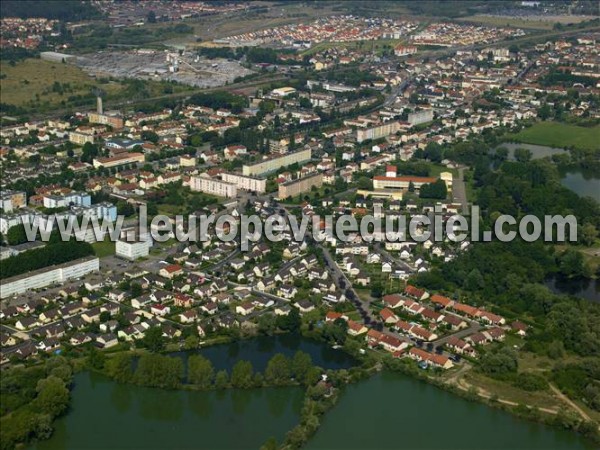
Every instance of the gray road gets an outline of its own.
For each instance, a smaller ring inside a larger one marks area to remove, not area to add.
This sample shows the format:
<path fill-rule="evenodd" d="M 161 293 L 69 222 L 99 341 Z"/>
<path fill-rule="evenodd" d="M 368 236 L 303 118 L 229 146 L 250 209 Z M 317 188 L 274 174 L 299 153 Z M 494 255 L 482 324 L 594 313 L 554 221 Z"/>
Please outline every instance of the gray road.
<path fill-rule="evenodd" d="M 460 167 L 458 170 L 458 177 L 454 180 L 452 184 L 453 196 L 453 202 L 460 203 L 463 214 L 466 214 L 468 211 L 468 204 L 466 192 L 466 188 L 464 180 L 464 167 Z"/>

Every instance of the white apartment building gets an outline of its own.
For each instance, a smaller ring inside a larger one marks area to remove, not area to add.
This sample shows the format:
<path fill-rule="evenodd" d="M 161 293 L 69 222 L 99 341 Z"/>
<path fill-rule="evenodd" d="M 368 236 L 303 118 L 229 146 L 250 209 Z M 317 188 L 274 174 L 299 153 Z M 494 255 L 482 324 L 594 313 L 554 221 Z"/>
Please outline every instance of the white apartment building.
<path fill-rule="evenodd" d="M 190 182 L 190 187 L 192 191 L 202 192 L 218 196 L 229 198 L 234 198 L 237 194 L 237 187 L 235 184 L 212 178 L 206 174 L 201 174 L 203 175 L 191 177 Z"/>
<path fill-rule="evenodd" d="M 91 197 L 88 193 L 82 192 L 73 192 L 68 194 L 62 195 L 45 195 L 43 198 L 43 204 L 45 208 L 56 208 L 67 207 L 72 205 L 81 206 L 91 206 Z"/>
<path fill-rule="evenodd" d="M 305 149 L 279 156 L 274 157 L 252 164 L 243 166 L 243 176 L 258 176 L 270 173 L 287 166 L 297 163 L 302 163 L 310 160 L 312 156 L 311 149 Z"/>
<path fill-rule="evenodd" d="M 392 121 L 388 122 L 382 123 L 372 127 L 361 129 L 357 129 L 357 142 L 360 143 L 366 140 L 374 140 L 386 137 L 399 131 L 402 127 L 400 123 L 396 121 Z"/>
<path fill-rule="evenodd" d="M 226 182 L 231 183 L 236 185 L 238 189 L 249 191 L 253 191 L 259 193 L 266 193 L 266 179 L 262 178 L 258 178 L 232 173 L 227 173 L 225 172 L 221 174 L 221 179 Z"/>
<path fill-rule="evenodd" d="M 119 239 L 116 243 L 116 255 L 125 259 L 132 261 L 136 260 L 140 258 L 148 256 L 151 245 L 151 239 L 143 240 L 142 239 L 129 242 L 129 241 Z"/>
<path fill-rule="evenodd" d="M 26 205 L 26 193 L 23 191 L 1 190 L 0 193 L 0 209 L 7 213 L 11 212 L 15 209 L 25 207 Z"/>
<path fill-rule="evenodd" d="M 99 270 L 99 258 L 91 256 L 62 264 L 41 269 L 31 272 L 2 280 L 0 287 L 0 298 L 2 299 L 21 294 L 29 290 L 42 288 L 55 283 L 63 283 L 70 280 L 82 277 L 92 272 Z"/>

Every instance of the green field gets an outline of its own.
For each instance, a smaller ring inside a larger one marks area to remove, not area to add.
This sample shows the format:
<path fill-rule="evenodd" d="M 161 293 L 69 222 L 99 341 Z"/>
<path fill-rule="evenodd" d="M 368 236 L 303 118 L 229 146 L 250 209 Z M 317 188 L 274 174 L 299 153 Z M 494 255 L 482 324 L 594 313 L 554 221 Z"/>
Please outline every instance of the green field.
<path fill-rule="evenodd" d="M 95 105 L 95 97 L 91 94 L 94 88 L 99 87 L 104 91 L 108 100 L 125 100 L 135 98 L 146 98 L 164 95 L 166 84 L 156 81 L 146 81 L 132 85 L 132 80 L 104 80 L 100 81 L 89 75 L 73 64 L 57 63 L 33 58 L 29 58 L 12 65 L 2 61 L 0 68 L 1 79 L 0 84 L 1 102 L 26 108 L 34 112 L 47 111 L 62 107 L 74 107 L 87 104 L 91 106 Z M 179 92 L 190 90 L 189 86 L 175 84 L 170 87 L 172 92 Z M 136 91 L 135 86 L 144 88 L 141 92 Z"/>
<path fill-rule="evenodd" d="M 110 241 L 107 237 L 107 240 L 100 242 L 96 242 L 92 244 L 94 251 L 96 256 L 100 258 L 113 255 L 115 254 L 115 242 Z"/>
<path fill-rule="evenodd" d="M 564 25 L 575 24 L 585 21 L 590 20 L 591 16 L 577 16 L 567 15 L 545 16 L 517 17 L 486 15 L 477 15 L 469 16 L 458 19 L 458 21 L 473 23 L 477 23 L 490 26 L 503 27 L 512 27 L 528 29 L 543 30 L 552 30 L 556 23 L 560 23 Z"/>
<path fill-rule="evenodd" d="M 573 146 L 582 149 L 591 149 L 600 150 L 600 126 L 590 127 L 582 127 L 554 122 L 540 122 L 510 137 L 516 141 L 524 143 L 542 145 L 561 148 Z"/>

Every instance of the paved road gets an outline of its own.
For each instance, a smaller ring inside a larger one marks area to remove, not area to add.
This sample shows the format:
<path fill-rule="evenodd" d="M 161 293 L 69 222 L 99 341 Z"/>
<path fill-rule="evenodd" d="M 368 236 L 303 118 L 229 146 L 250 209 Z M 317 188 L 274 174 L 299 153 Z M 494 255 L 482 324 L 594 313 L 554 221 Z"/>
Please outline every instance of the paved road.
<path fill-rule="evenodd" d="M 414 272 L 414 268 L 412 267 L 404 261 L 400 259 L 395 257 L 392 255 L 385 249 L 383 244 L 381 244 L 379 249 L 378 250 L 380 253 L 387 261 L 395 263 L 405 270 L 408 274 L 412 274 Z"/>
<path fill-rule="evenodd" d="M 468 327 L 464 329 L 443 337 L 433 342 L 434 346 L 444 345 L 451 337 L 461 338 L 468 336 L 484 329 L 482 325 L 475 321 L 468 321 L 469 325 Z"/>
<path fill-rule="evenodd" d="M 456 180 L 453 180 L 452 189 L 453 187 L 453 202 L 461 204 L 462 213 L 465 214 L 468 212 L 468 204 L 466 192 L 466 188 L 464 180 L 464 167 L 460 167 L 458 170 L 458 176 Z"/>
<path fill-rule="evenodd" d="M 382 107 L 388 107 L 392 105 L 396 100 L 398 95 L 405 90 L 412 80 L 410 77 L 391 89 L 391 92 L 387 95 Z"/>
<path fill-rule="evenodd" d="M 333 280 L 340 291 L 345 293 L 348 289 L 354 297 L 351 299 L 361 314 L 366 324 L 380 323 L 380 320 L 378 316 L 372 313 L 369 302 L 366 301 L 361 298 L 353 287 L 351 282 L 343 271 L 339 267 L 327 248 L 319 244 L 323 251 L 323 256 L 327 262 L 327 266 L 333 278 Z M 343 287 L 340 281 L 343 280 Z"/>

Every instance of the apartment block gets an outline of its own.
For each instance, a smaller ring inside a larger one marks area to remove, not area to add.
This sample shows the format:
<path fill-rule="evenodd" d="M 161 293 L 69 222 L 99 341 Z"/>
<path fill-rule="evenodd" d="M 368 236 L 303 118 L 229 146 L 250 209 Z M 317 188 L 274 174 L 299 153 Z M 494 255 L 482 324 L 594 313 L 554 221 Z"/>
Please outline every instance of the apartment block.
<path fill-rule="evenodd" d="M 434 117 L 433 109 L 423 109 L 423 110 L 412 112 L 408 114 L 408 121 L 412 127 L 413 126 L 432 121 Z"/>
<path fill-rule="evenodd" d="M 310 191 L 313 186 L 320 187 L 323 183 L 323 175 L 321 173 L 317 173 L 299 179 L 290 181 L 279 185 L 278 199 L 284 199 L 298 195 Z"/>
<path fill-rule="evenodd" d="M 2 190 L 4 191 L 0 191 L 0 208 L 2 211 L 7 213 L 19 208 L 25 207 L 27 203 L 26 202 L 26 192 L 22 191 Z"/>
<path fill-rule="evenodd" d="M 221 179 L 226 182 L 231 183 L 236 185 L 238 189 L 260 193 L 266 193 L 266 179 L 246 176 L 240 174 L 223 172 L 221 175 Z"/>
<path fill-rule="evenodd" d="M 83 277 L 88 274 L 99 270 L 99 258 L 90 256 L 62 264 L 41 269 L 31 272 L 2 280 L 0 287 L 0 298 L 2 299 L 21 294 L 29 290 L 42 288 L 57 283 L 63 283 L 70 280 Z"/>
<path fill-rule="evenodd" d="M 233 198 L 237 196 L 237 187 L 235 184 L 212 178 L 205 174 L 202 175 L 191 177 L 190 182 L 190 187 L 192 191 L 202 192 L 222 197 Z"/>
<path fill-rule="evenodd" d="M 408 189 L 411 182 L 417 190 L 424 184 L 433 183 L 437 182 L 437 178 L 431 177 L 403 176 L 398 177 L 376 176 L 373 179 L 373 188 L 377 190 L 384 189 Z"/>
<path fill-rule="evenodd" d="M 243 165 L 243 176 L 258 176 L 267 174 L 275 171 L 281 168 L 297 163 L 302 163 L 311 160 L 311 149 L 304 149 L 298 151 L 286 154 L 282 156 L 271 157 L 271 158 L 249 165 Z"/>
<path fill-rule="evenodd" d="M 399 131 L 402 127 L 400 123 L 396 121 L 389 121 L 391 122 L 386 122 L 370 127 L 361 129 L 357 129 L 357 142 L 360 143 L 367 140 L 374 140 L 386 137 Z"/>
<path fill-rule="evenodd" d="M 143 163 L 145 159 L 144 154 L 136 152 L 127 153 L 112 157 L 106 157 L 96 158 L 93 160 L 93 164 L 94 168 L 103 167 L 109 168 L 127 164 L 136 163 Z"/>

